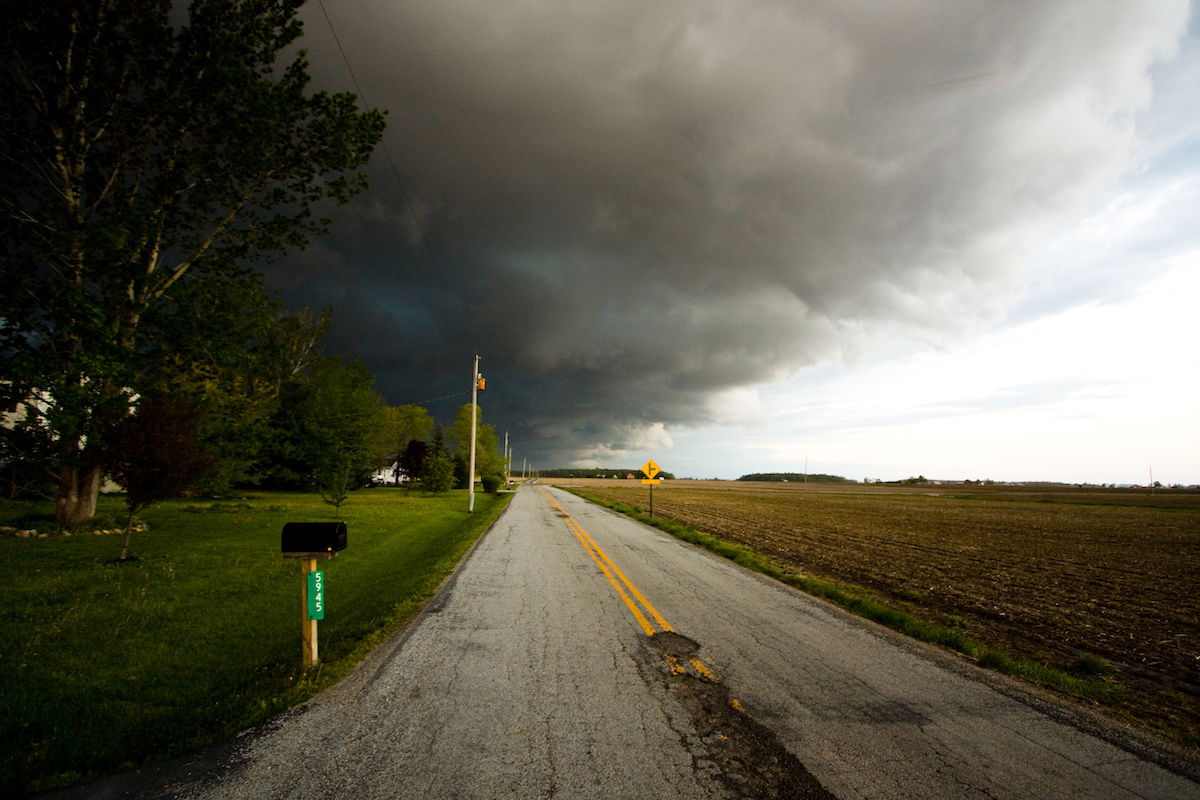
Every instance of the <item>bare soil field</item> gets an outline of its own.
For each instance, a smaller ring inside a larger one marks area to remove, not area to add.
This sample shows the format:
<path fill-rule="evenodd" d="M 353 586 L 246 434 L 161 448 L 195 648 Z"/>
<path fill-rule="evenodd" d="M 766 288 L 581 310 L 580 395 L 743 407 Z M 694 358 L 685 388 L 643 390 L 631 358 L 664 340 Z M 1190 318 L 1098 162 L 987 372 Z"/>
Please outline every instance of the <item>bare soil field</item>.
<path fill-rule="evenodd" d="M 1055 489 L 953 485 L 905 487 L 851 484 L 791 484 L 720 481 L 671 481 L 654 488 L 654 511 L 769 556 L 793 572 L 867 587 L 882 599 L 932 621 L 959 627 L 980 643 L 1070 671 L 1083 653 L 1103 656 L 1116 670 L 1110 677 L 1140 696 L 1126 711 L 1144 723 L 1170 733 L 1195 747 L 1200 741 L 1200 492 L 1177 490 Z M 649 490 L 639 483 L 616 480 L 557 479 L 552 482 L 645 508 Z"/>

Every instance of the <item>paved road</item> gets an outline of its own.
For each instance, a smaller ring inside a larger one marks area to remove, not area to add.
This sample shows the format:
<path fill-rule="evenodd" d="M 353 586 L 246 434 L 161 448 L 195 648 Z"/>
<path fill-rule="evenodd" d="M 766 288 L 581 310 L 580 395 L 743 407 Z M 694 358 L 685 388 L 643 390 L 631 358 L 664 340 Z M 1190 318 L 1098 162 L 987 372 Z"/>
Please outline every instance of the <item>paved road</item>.
<path fill-rule="evenodd" d="M 228 747 L 221 757 L 147 776 L 137 789 L 147 795 L 204 798 L 685 798 L 764 797 L 826 798 L 1200 798 L 1200 786 L 1024 703 L 1022 692 L 998 690 L 963 668 L 788 589 L 557 490 L 526 485 L 426 615 L 338 687 Z M 116 784 L 91 796 L 123 796 Z"/>

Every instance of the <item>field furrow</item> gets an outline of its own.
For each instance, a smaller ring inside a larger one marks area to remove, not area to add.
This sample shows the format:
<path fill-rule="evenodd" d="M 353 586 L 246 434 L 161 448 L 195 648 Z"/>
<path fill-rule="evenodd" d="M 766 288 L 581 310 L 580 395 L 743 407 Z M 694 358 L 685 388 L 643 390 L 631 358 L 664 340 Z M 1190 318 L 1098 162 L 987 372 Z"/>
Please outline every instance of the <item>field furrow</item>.
<path fill-rule="evenodd" d="M 867 587 L 889 602 L 936 621 L 950 621 L 984 644 L 1070 670 L 1082 654 L 1100 655 L 1118 668 L 1114 677 L 1150 700 L 1139 714 L 1200 735 L 1200 553 L 1200 494 L 1105 492 L 1029 492 L 973 489 L 962 494 L 857 489 L 682 481 L 663 485 L 655 491 L 654 511 L 731 542 L 748 546 L 794 572 Z M 620 481 L 579 481 L 591 493 L 642 507 L 647 506 L 647 489 Z"/>

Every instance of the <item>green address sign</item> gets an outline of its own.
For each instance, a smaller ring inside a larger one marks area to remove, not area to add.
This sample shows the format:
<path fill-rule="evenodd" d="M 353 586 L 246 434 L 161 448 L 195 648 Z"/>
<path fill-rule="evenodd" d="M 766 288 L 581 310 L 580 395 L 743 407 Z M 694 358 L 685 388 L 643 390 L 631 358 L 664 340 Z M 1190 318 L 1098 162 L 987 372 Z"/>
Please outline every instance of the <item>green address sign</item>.
<path fill-rule="evenodd" d="M 323 620 L 325 607 L 324 592 L 323 571 L 309 571 L 307 575 L 308 620 Z"/>

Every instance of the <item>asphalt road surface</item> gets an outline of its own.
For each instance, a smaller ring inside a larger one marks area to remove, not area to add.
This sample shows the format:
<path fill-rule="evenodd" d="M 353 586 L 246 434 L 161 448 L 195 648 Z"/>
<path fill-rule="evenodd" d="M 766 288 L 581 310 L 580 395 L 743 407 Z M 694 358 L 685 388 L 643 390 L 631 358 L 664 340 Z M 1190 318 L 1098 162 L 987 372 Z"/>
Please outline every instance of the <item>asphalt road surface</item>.
<path fill-rule="evenodd" d="M 1088 731 L 1079 718 L 922 645 L 909 643 L 787 588 L 558 490 L 526 485 L 425 614 L 336 688 L 221 749 L 172 765 L 86 787 L 82 796 L 222 798 L 729 798 L 1200 798 L 1200 784 L 1167 769 L 1121 745 L 1119 729 Z"/>

